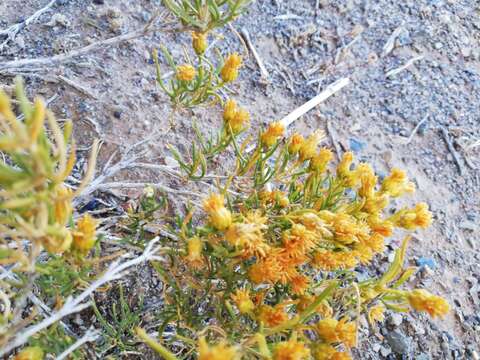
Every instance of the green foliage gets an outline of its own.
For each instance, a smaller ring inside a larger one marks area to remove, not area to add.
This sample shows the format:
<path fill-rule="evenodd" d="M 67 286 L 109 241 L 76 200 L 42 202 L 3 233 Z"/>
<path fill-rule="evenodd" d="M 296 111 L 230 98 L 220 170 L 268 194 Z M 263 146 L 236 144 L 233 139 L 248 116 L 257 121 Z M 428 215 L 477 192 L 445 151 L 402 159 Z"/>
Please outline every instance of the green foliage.
<path fill-rule="evenodd" d="M 112 302 L 105 312 L 101 311 L 95 302 L 93 306 L 94 313 L 101 327 L 102 331 L 103 343 L 99 346 L 100 356 L 115 355 L 119 355 L 123 352 L 136 350 L 136 346 L 137 342 L 134 336 L 134 329 L 139 326 L 142 320 L 141 315 L 143 311 L 143 297 L 140 297 L 137 305 L 133 308 L 129 304 L 125 298 L 123 286 L 119 284 L 117 296 L 111 296 Z"/>
<path fill-rule="evenodd" d="M 193 30 L 201 32 L 206 32 L 225 25 L 232 21 L 241 14 L 253 0 L 164 0 L 163 3 L 182 23 L 186 27 Z"/>

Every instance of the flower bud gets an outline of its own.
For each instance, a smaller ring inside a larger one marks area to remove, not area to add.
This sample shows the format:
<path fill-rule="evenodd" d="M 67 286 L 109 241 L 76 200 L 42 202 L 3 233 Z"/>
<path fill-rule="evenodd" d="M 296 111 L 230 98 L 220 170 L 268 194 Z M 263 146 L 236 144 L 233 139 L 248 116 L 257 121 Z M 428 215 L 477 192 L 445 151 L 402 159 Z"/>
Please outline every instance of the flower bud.
<path fill-rule="evenodd" d="M 193 32 L 192 35 L 192 46 L 194 50 L 197 55 L 203 55 L 207 48 L 208 44 L 208 35 L 207 33 L 199 32 Z"/>

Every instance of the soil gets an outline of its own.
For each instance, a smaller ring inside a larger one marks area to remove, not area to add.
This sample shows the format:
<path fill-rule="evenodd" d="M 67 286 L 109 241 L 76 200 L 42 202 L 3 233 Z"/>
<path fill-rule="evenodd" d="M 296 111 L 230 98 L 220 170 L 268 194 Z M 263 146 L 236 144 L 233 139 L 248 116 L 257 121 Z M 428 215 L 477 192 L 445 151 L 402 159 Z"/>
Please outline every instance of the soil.
<path fill-rule="evenodd" d="M 434 224 L 430 229 L 417 233 L 409 249 L 410 265 L 421 266 L 409 286 L 423 286 L 447 298 L 453 309 L 443 321 L 416 314 L 392 315 L 377 331 L 362 333 L 363 345 L 354 353 L 357 359 L 411 358 L 418 359 L 478 359 L 480 339 L 480 63 L 480 3 L 475 0 L 330 0 L 266 0 L 254 2 L 246 13 L 229 27 L 215 31 L 214 38 L 220 52 L 239 51 L 245 56 L 245 66 L 238 81 L 231 86 L 236 98 L 252 115 L 252 135 L 262 125 L 282 118 L 339 78 L 349 76 L 353 82 L 291 125 L 288 132 L 298 131 L 305 134 L 318 128 L 327 130 L 328 121 L 333 133 L 324 142 L 328 146 L 338 145 L 342 151 L 353 149 L 358 159 L 372 163 L 379 174 L 386 175 L 392 167 L 404 168 L 416 183 L 418 190 L 409 202 L 426 201 L 434 213 Z M 103 139 L 98 170 L 112 154 L 160 130 L 159 135 L 149 145 L 145 161 L 157 164 L 171 164 L 167 144 L 178 144 L 183 152 L 194 136 L 191 126 L 194 119 L 204 132 L 215 131 L 221 124 L 220 108 L 179 112 L 172 118 L 168 99 L 157 86 L 151 50 L 164 44 L 177 59 L 183 56 L 183 44 L 189 44 L 189 34 L 176 30 L 175 20 L 166 16 L 159 0 L 58 0 L 54 6 L 18 33 L 0 52 L 0 85 L 8 89 L 17 73 L 25 77 L 29 93 L 38 93 L 47 99 L 57 96 L 49 105 L 59 117 L 73 120 L 82 165 L 94 137 Z M 134 39 L 88 53 L 71 61 L 19 71 L 2 70 L 2 64 L 10 60 L 38 58 L 64 54 L 97 41 L 140 29 L 158 12 L 162 14 L 155 24 L 156 30 Z M 5 0 L 0 3 L 0 30 L 22 21 L 49 2 L 45 0 Z M 160 172 L 128 169 L 107 180 L 160 182 L 173 187 L 179 185 Z M 233 30 L 246 28 L 270 75 L 268 84 L 261 79 L 259 68 Z M 394 31 L 401 26 L 392 51 L 382 55 L 384 46 Z M 378 265 L 386 267 L 393 249 L 401 238 L 399 233 Z M 396 75 L 385 75 L 420 55 L 424 56 Z M 80 91 L 59 79 L 59 75 L 69 79 L 88 90 Z M 124 196 L 135 197 L 140 191 L 123 191 Z M 451 144 L 448 148 L 442 128 Z M 169 71 L 162 62 L 162 71 Z"/>

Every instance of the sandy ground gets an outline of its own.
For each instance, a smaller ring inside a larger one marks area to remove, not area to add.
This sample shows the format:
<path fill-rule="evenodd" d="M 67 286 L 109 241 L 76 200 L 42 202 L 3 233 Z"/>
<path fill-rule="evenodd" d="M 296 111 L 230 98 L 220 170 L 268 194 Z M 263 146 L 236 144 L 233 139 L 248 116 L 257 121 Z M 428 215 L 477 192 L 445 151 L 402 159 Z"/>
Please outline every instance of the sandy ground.
<path fill-rule="evenodd" d="M 386 174 L 394 166 L 406 169 L 419 188 L 412 201 L 427 201 L 434 213 L 435 223 L 429 230 L 417 234 L 409 250 L 410 264 L 421 266 L 410 286 L 423 286 L 446 297 L 452 305 L 452 313 L 443 321 L 412 314 L 390 316 L 375 335 L 361 333 L 364 344 L 355 355 L 359 359 L 409 358 L 420 359 L 476 359 L 480 341 L 480 239 L 480 143 L 480 3 L 474 0 L 409 0 L 403 1 L 331 0 L 271 1 L 255 2 L 246 14 L 232 25 L 235 30 L 246 28 L 270 75 L 270 81 L 265 85 L 253 56 L 248 58 L 240 79 L 232 87 L 237 99 L 253 114 L 252 132 L 261 125 L 281 118 L 339 78 L 347 76 L 352 80 L 350 85 L 294 123 L 289 130 L 305 133 L 318 128 L 331 130 L 327 145 L 355 151 L 359 159 L 371 162 L 380 174 Z M 75 135 L 79 143 L 80 170 L 92 139 L 99 136 L 104 142 L 100 157 L 100 165 L 116 150 L 143 139 L 158 128 L 161 134 L 150 144 L 145 160 L 160 164 L 171 163 L 166 144 L 189 144 L 193 137 L 191 123 L 194 118 L 206 132 L 220 126 L 220 109 L 185 111 L 171 118 L 169 102 L 156 85 L 151 49 L 165 44 L 178 58 L 182 56 L 182 44 L 188 44 L 189 34 L 175 31 L 173 20 L 162 16 L 154 26 L 156 30 L 132 40 L 90 52 L 71 60 L 19 69 L 6 68 L 5 63 L 12 60 L 49 57 L 70 52 L 101 40 L 142 29 L 153 14 L 164 11 L 159 0 L 58 0 L 54 6 L 22 30 L 0 50 L 0 86 L 9 87 L 13 75 L 20 74 L 26 78 L 29 90 L 52 100 L 50 106 L 60 117 L 73 119 L 75 126 Z M 0 3 L 0 30 L 22 21 L 49 2 L 45 0 L 5 0 Z M 156 181 L 179 187 L 161 173 L 131 168 L 116 175 L 112 180 Z M 235 32 L 229 27 L 215 32 L 216 45 L 222 53 L 234 50 L 247 54 Z M 388 72 L 408 63 L 415 58 L 411 66 L 395 75 L 387 76 Z M 394 33 L 393 50 L 384 55 L 384 46 Z M 379 262 L 380 268 L 388 266 L 388 251 Z M 135 196 L 135 190 L 125 194 Z M 392 241 L 391 251 L 398 241 Z"/>

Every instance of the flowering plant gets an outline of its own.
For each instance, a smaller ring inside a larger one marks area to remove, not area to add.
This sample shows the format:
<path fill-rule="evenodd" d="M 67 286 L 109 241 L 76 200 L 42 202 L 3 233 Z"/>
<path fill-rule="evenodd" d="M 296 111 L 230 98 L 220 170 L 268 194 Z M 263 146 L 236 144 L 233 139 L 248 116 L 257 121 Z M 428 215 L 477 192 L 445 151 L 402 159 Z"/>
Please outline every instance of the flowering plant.
<path fill-rule="evenodd" d="M 360 316 L 365 315 L 371 322 L 382 321 L 384 310 L 405 311 L 412 309 L 429 313 L 432 317 L 445 315 L 449 308 L 445 300 L 422 289 L 410 291 L 399 288 L 415 270 L 403 266 L 409 235 L 402 243 L 391 266 L 381 277 L 359 280 L 354 270 L 358 266 L 370 264 L 376 255 L 384 252 L 384 240 L 392 235 L 395 228 L 412 231 L 429 227 L 432 216 L 424 202 L 389 214 L 387 210 L 392 199 L 414 192 L 415 187 L 402 170 L 395 169 L 380 183 L 370 164 L 360 163 L 354 167 L 353 153 L 346 152 L 335 169 L 330 166 L 334 154 L 327 148 L 316 149 L 323 135 L 317 131 L 305 139 L 299 133 L 283 140 L 284 129 L 282 123 L 273 123 L 260 134 L 253 151 L 249 153 L 236 147 L 236 167 L 219 191 L 208 196 L 203 203 L 204 213 L 194 222 L 194 214 L 188 213 L 175 237 L 163 240 L 171 248 L 169 261 L 155 265 L 167 287 L 164 293 L 167 304 L 163 313 L 164 322 L 160 330 L 161 344 L 139 330 L 138 335 L 166 358 L 176 358 L 168 348 L 182 349 L 179 353 L 186 355 L 196 351 L 199 359 L 348 359 L 351 348 L 356 346 Z"/>

